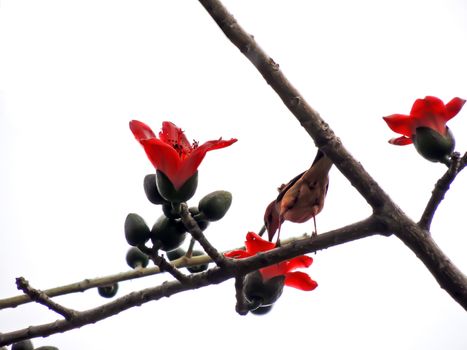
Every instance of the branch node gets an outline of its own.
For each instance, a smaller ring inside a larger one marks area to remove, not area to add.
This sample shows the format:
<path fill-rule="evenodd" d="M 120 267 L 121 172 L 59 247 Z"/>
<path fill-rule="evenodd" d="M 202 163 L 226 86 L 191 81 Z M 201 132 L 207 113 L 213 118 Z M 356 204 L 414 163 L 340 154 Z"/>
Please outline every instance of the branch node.
<path fill-rule="evenodd" d="M 27 295 L 34 301 L 49 308 L 50 310 L 54 311 L 64 317 L 66 320 L 71 321 L 78 315 L 78 312 L 72 309 L 67 308 L 57 303 L 50 299 L 48 295 L 42 291 L 34 288 L 30 286 L 29 282 L 23 277 L 18 277 L 16 281 L 17 288 L 22 291 Z"/>

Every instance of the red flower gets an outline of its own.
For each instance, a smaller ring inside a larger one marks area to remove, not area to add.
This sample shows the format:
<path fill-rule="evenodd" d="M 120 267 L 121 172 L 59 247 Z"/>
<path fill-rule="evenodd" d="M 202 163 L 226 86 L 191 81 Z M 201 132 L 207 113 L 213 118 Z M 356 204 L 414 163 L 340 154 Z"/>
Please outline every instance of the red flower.
<path fill-rule="evenodd" d="M 416 133 L 416 129 L 420 127 L 426 127 L 436 131 L 444 137 L 447 133 L 446 122 L 455 116 L 460 110 L 466 101 L 458 97 L 454 98 L 445 105 L 439 98 L 431 96 L 427 96 L 423 99 L 417 99 L 414 103 L 410 115 L 394 114 L 383 118 L 394 132 L 404 135 L 403 136 L 389 140 L 389 143 L 396 145 L 407 145 L 413 142 L 412 138 Z"/>
<path fill-rule="evenodd" d="M 311 291 L 317 287 L 317 282 L 313 280 L 306 273 L 292 270 L 300 268 L 304 268 L 308 267 L 313 263 L 313 258 L 303 255 L 260 269 L 263 280 L 266 281 L 274 277 L 282 275 L 285 277 L 285 285 L 306 291 Z M 245 246 L 246 250 L 236 250 L 225 253 L 225 256 L 232 258 L 245 258 L 253 256 L 260 252 L 271 250 L 275 248 L 276 244 L 263 239 L 255 233 L 249 232 L 246 236 Z"/>
<path fill-rule="evenodd" d="M 171 122 L 163 121 L 162 128 L 158 139 L 148 125 L 134 119 L 130 123 L 130 128 L 136 138 L 142 145 L 149 159 L 157 170 L 165 174 L 170 180 L 175 188 L 178 189 L 191 177 L 196 173 L 198 167 L 204 158 L 205 154 L 209 151 L 226 147 L 237 141 L 237 139 L 221 140 L 223 139 L 208 141 L 199 146 L 197 142 L 189 143 L 183 131 Z"/>

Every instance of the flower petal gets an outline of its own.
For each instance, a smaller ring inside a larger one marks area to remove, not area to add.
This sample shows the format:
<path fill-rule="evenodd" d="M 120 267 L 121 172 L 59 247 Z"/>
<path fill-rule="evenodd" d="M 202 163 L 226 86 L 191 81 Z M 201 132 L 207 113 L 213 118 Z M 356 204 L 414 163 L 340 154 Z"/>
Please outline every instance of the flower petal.
<path fill-rule="evenodd" d="M 407 115 L 397 114 L 392 114 L 394 115 L 387 116 L 383 118 L 391 129 L 395 132 L 401 134 L 410 138 L 415 131 L 415 127 L 414 121 L 411 117 Z"/>
<path fill-rule="evenodd" d="M 229 258 L 239 259 L 251 257 L 253 255 L 244 250 L 240 250 L 239 248 L 239 250 L 235 250 L 228 252 L 224 253 L 224 257 L 225 256 Z"/>
<path fill-rule="evenodd" d="M 446 109 L 445 120 L 446 122 L 456 115 L 457 115 L 465 103 L 467 101 L 458 97 L 456 97 L 446 104 Z"/>
<path fill-rule="evenodd" d="M 259 252 L 267 251 L 275 248 L 275 243 L 270 242 L 263 239 L 260 236 L 253 232 L 248 232 L 247 236 L 246 237 L 245 245 L 247 252 L 253 255 Z"/>
<path fill-rule="evenodd" d="M 313 261 L 312 257 L 306 256 L 307 255 L 303 255 L 291 259 L 287 261 L 286 260 L 287 270 L 286 272 L 289 272 L 299 268 L 305 268 L 309 267 L 312 263 Z"/>
<path fill-rule="evenodd" d="M 156 138 L 148 139 L 139 140 L 153 166 L 165 174 L 171 181 L 175 188 L 180 188 L 188 178 L 183 181 L 180 178 L 180 174 L 179 170 L 181 161 L 177 151 L 171 146 Z"/>
<path fill-rule="evenodd" d="M 277 276 L 285 276 L 285 270 L 284 263 L 277 263 L 279 264 L 275 264 L 262 268 L 259 270 L 261 274 L 264 281 L 266 281 Z"/>
<path fill-rule="evenodd" d="M 153 132 L 150 127 L 143 123 L 137 120 L 131 120 L 129 124 L 130 128 L 134 135 L 137 140 L 140 141 L 145 139 L 156 138 L 155 134 Z"/>
<path fill-rule="evenodd" d="M 187 157 L 184 161 L 180 169 L 181 177 L 187 179 L 192 176 L 197 169 L 204 158 L 207 152 L 213 150 L 222 148 L 227 147 L 237 141 L 237 139 L 225 140 L 218 139 L 220 140 L 209 141 L 194 149 L 192 151 Z"/>
<path fill-rule="evenodd" d="M 181 128 L 178 127 L 174 124 L 165 120 L 162 124 L 162 129 L 159 134 L 159 138 L 164 142 L 169 144 L 173 147 L 175 144 L 179 149 L 180 153 L 187 155 L 192 152 L 192 147 Z"/>
<path fill-rule="evenodd" d="M 406 145 L 413 143 L 411 138 L 409 138 L 405 136 L 402 136 L 398 138 L 393 138 L 388 141 L 390 144 L 397 145 L 401 146 Z"/>
<path fill-rule="evenodd" d="M 445 106 L 441 99 L 433 96 L 427 96 L 423 99 L 417 99 L 414 103 L 411 110 L 410 115 L 412 118 L 419 119 L 423 119 L 427 118 L 430 114 L 435 115 L 444 115 L 445 111 Z"/>
<path fill-rule="evenodd" d="M 290 272 L 285 275 L 285 279 L 284 284 L 290 287 L 296 288 L 305 291 L 310 291 L 315 289 L 318 285 L 316 281 L 312 280 L 310 276 L 303 272 L 297 271 L 295 272 Z"/>

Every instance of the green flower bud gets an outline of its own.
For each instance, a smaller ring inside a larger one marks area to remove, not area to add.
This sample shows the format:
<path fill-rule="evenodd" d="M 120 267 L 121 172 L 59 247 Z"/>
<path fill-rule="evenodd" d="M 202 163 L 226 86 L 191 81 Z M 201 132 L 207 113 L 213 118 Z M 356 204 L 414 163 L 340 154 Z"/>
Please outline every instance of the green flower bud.
<path fill-rule="evenodd" d="M 145 193 L 149 201 L 154 204 L 159 205 L 157 204 L 162 204 L 166 202 L 165 200 L 160 194 L 157 188 L 156 181 L 156 175 L 154 174 L 149 174 L 145 176 L 143 185 Z"/>
<path fill-rule="evenodd" d="M 197 170 L 179 189 L 176 189 L 172 183 L 166 175 L 157 169 L 156 174 L 156 178 L 157 188 L 161 196 L 166 200 L 170 202 L 177 203 L 185 202 L 191 198 L 195 193 L 197 188 L 198 180 L 198 174 Z"/>
<path fill-rule="evenodd" d="M 131 213 L 127 215 L 124 226 L 125 236 L 127 241 L 129 245 L 135 246 L 146 243 L 150 237 L 150 232 L 149 228 L 142 217 L 135 213 Z"/>
<path fill-rule="evenodd" d="M 177 260 L 178 259 L 185 255 L 186 253 L 184 249 L 179 247 L 173 250 L 168 251 L 167 254 L 166 254 L 169 261 Z"/>
<path fill-rule="evenodd" d="M 281 295 L 283 290 L 285 277 L 282 275 L 274 277 L 264 282 L 262 276 L 259 271 L 255 271 L 250 273 L 245 276 L 244 286 L 243 290 L 245 297 L 249 303 L 253 304 L 255 309 L 260 306 L 265 306 L 272 305 Z"/>
<path fill-rule="evenodd" d="M 449 165 L 449 157 L 454 150 L 455 146 L 455 140 L 452 133 L 448 127 L 446 127 L 446 135 L 442 135 L 435 130 L 427 127 L 417 127 L 415 136 L 413 134 L 412 140 L 416 149 L 424 158 L 433 162 L 441 162 Z"/>
<path fill-rule="evenodd" d="M 162 215 L 156 222 L 153 227 L 151 231 L 151 239 L 153 243 L 160 241 L 162 245 L 161 245 L 160 249 L 166 251 L 174 250 L 180 246 L 184 241 L 186 237 L 186 229 L 182 222 L 178 220 L 170 219 Z"/>
<path fill-rule="evenodd" d="M 208 263 L 204 264 L 198 265 L 195 265 L 187 267 L 188 271 L 189 271 L 192 273 L 196 273 L 204 271 L 208 269 Z M 203 252 L 198 250 L 194 250 L 192 253 L 192 256 L 200 256 L 206 254 Z"/>
<path fill-rule="evenodd" d="M 117 282 L 114 283 L 109 285 L 104 286 L 100 286 L 98 287 L 98 291 L 99 295 L 105 298 L 110 298 L 114 297 L 117 293 L 119 287 Z"/>
<path fill-rule="evenodd" d="M 12 345 L 11 350 L 33 350 L 33 345 L 31 341 L 32 340 L 27 339 L 15 343 Z"/>
<path fill-rule="evenodd" d="M 204 214 L 207 220 L 212 221 L 216 221 L 221 219 L 226 213 L 230 207 L 232 200 L 232 196 L 230 192 L 224 191 L 216 191 L 209 194 L 202 198 L 200 202 L 198 207 L 200 211 Z"/>
<path fill-rule="evenodd" d="M 198 207 L 190 207 L 189 210 L 190 213 L 194 219 L 197 223 L 200 229 L 203 231 L 209 226 L 209 221 L 207 220 L 205 215 L 199 211 Z"/>
<path fill-rule="evenodd" d="M 128 265 L 132 268 L 142 267 L 146 267 L 148 265 L 149 259 L 147 255 L 142 252 L 139 248 L 135 247 L 131 247 L 127 252 L 126 257 L 126 261 Z"/>

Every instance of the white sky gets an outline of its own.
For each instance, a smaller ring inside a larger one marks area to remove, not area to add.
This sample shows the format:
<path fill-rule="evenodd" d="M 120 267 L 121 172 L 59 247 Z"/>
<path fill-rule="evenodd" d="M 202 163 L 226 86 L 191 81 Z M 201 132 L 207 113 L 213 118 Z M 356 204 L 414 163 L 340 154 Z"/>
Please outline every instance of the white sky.
<path fill-rule="evenodd" d="M 128 120 L 140 119 L 158 130 L 163 120 L 170 120 L 186 130 L 188 138 L 203 141 L 220 137 L 240 139 L 233 147 L 209 153 L 200 168 L 200 185 L 192 204 L 211 191 L 223 189 L 233 192 L 233 204 L 226 218 L 208 227 L 207 235 L 221 251 L 241 244 L 247 231 L 260 229 L 265 207 L 275 195 L 276 187 L 308 167 L 315 154 L 314 144 L 255 69 L 224 36 L 197 1 L 102 0 L 58 1 L 2 0 L 0 10 L 0 299 L 18 294 L 14 284 L 15 277 L 24 276 L 37 288 L 46 288 L 127 270 L 124 258 L 127 248 L 122 227 L 127 212 L 139 212 L 151 226 L 161 210 L 148 202 L 142 189 L 143 176 L 154 170 L 128 128 Z M 436 181 L 446 171 L 444 165 L 429 163 L 418 156 L 412 146 L 396 147 L 386 143 L 394 135 L 380 118 L 385 115 L 409 112 L 414 100 L 431 94 L 447 101 L 456 96 L 467 98 L 467 6 L 465 0 L 409 1 L 321 0 L 317 1 L 225 0 L 225 5 L 281 67 L 287 76 L 337 133 L 345 145 L 410 217 L 419 219 Z M 467 318 L 464 310 L 443 291 L 423 265 L 397 238 L 374 237 L 319 252 L 308 272 L 320 285 L 314 292 L 303 292 L 288 288 L 268 316 L 238 316 L 234 310 L 235 301 L 233 281 L 151 303 L 82 329 L 34 341 L 35 346 L 54 345 L 63 350 L 185 347 L 211 349 L 255 348 L 374 349 L 467 349 Z M 463 172 L 452 186 L 434 219 L 432 230 L 435 240 L 460 269 L 467 271 L 465 215 L 466 176 Z M 324 232 L 369 216 L 371 209 L 334 167 L 325 208 L 318 218 L 318 232 Z M 0 311 L 0 332 L 55 320 L 59 317 L 37 304 Z M 84 309 L 106 302 L 93 291 L 56 299 L 69 307 Z M 467 108 L 449 123 L 457 141 L 457 150 L 467 152 Z M 169 277 L 161 276 L 121 284 L 119 295 L 163 281 Z M 311 224 L 284 224 L 283 237 L 295 236 L 311 230 Z"/>

